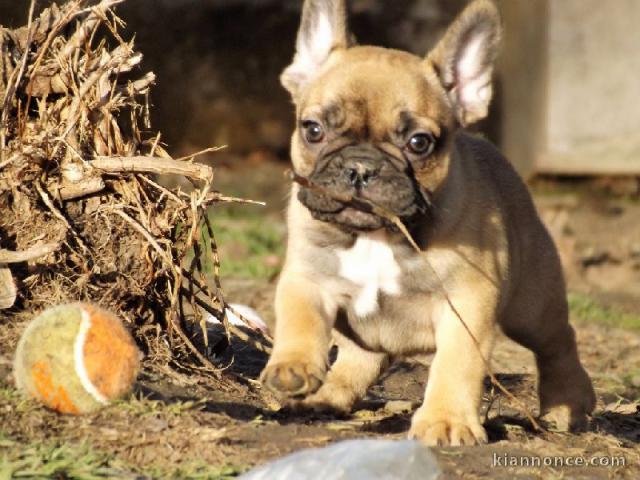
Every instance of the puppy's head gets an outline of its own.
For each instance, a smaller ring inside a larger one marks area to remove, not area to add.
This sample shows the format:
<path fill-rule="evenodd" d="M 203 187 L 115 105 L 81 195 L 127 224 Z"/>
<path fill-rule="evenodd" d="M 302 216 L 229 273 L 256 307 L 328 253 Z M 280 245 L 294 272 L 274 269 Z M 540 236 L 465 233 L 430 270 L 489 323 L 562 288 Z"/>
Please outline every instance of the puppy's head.
<path fill-rule="evenodd" d="M 297 126 L 292 139 L 292 157 L 295 170 L 318 185 L 343 196 L 358 196 L 382 206 L 407 222 L 425 211 L 424 192 L 436 192 L 446 179 L 451 161 L 449 153 L 455 131 L 486 116 L 492 93 L 491 76 L 500 35 L 500 20 L 495 5 L 489 0 L 475 0 L 454 22 L 438 45 L 424 59 L 401 51 L 354 45 L 346 26 L 345 0 L 306 0 L 293 63 L 283 72 L 281 79 L 296 104 Z M 301 187 L 298 197 L 315 218 L 353 230 L 375 230 L 385 226 L 385 221 L 375 215 L 354 209 L 316 192 Z"/>

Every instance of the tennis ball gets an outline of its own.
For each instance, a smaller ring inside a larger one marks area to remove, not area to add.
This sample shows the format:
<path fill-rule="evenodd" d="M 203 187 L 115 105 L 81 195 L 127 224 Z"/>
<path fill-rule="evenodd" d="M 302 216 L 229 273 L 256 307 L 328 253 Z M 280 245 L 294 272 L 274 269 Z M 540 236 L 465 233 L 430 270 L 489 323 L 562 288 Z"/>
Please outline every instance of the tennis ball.
<path fill-rule="evenodd" d="M 76 303 L 50 308 L 31 321 L 23 333 L 17 347 L 14 365 L 14 374 L 17 386 L 31 396 L 39 400 L 48 407 L 61 413 L 80 414 L 93 411 L 126 394 L 131 388 L 139 370 L 139 352 L 131 336 L 117 316 L 106 310 L 90 304 Z"/>

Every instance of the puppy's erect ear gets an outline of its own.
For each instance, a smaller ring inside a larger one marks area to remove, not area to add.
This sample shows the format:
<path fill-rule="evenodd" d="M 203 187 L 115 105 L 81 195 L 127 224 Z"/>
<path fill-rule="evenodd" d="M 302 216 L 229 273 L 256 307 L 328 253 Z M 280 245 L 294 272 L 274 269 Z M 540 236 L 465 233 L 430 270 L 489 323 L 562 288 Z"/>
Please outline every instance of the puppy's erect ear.
<path fill-rule="evenodd" d="M 296 53 L 292 64 L 286 68 L 281 77 L 281 81 L 284 87 L 295 97 L 301 89 L 313 79 L 334 50 L 348 47 L 350 38 L 346 26 L 346 13 L 345 0 L 305 0 L 300 28 L 298 34 L 296 45 Z"/>
<path fill-rule="evenodd" d="M 494 62 L 496 56 L 501 35 L 501 23 L 498 10 L 491 0 L 474 0 L 460 15 L 449 28 L 444 37 L 427 58 L 437 72 L 444 87 L 447 91 L 460 125 L 467 125 L 486 117 L 492 94 L 491 82 Z"/>

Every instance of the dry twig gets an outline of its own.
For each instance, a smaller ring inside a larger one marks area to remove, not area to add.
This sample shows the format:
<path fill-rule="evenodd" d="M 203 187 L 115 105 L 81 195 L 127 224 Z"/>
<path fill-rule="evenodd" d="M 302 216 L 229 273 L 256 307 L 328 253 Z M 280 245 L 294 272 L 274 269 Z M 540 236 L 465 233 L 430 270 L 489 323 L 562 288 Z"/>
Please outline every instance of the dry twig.
<path fill-rule="evenodd" d="M 30 249 L 18 252 L 11 251 L 4 249 L 0 249 L 0 264 L 8 264 L 32 261 L 45 256 L 58 250 L 61 246 L 60 242 L 48 243 L 40 244 L 30 248 Z"/>
<path fill-rule="evenodd" d="M 138 173 L 171 174 L 180 175 L 205 181 L 211 181 L 213 177 L 213 170 L 208 165 L 193 163 L 189 163 L 182 161 L 165 158 L 155 157 L 140 157 L 98 157 L 89 162 L 92 167 L 105 173 Z"/>
<path fill-rule="evenodd" d="M 378 205 L 371 201 L 355 196 L 340 194 L 336 192 L 330 192 L 326 189 L 314 184 L 308 179 L 299 175 L 291 170 L 289 176 L 292 180 L 310 190 L 330 198 L 353 208 L 382 217 L 390 222 L 400 230 L 410 244 L 416 251 L 420 252 L 420 249 L 402 221 L 395 215 L 383 207 Z"/>

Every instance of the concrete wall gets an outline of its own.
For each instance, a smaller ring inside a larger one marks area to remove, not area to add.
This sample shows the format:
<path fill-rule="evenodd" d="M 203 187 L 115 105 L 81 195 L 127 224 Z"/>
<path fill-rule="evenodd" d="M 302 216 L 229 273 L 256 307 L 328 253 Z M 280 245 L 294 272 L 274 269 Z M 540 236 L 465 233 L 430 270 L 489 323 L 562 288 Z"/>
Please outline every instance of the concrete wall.
<path fill-rule="evenodd" d="M 504 25 L 503 48 L 498 60 L 496 96 L 493 107 L 497 112 L 498 142 L 510 161 L 515 164 L 522 175 L 529 176 L 534 174 L 540 151 L 546 148 L 546 111 L 548 79 L 547 45 L 549 16 L 547 0 L 500 0 L 498 4 L 502 13 Z"/>
<path fill-rule="evenodd" d="M 501 142 L 507 154 L 524 174 L 543 173 L 578 174 L 640 174 L 640 27 L 640 2 L 636 0 L 617 0 L 610 2 L 595 0 L 502 0 L 500 4 L 504 14 L 506 32 L 505 39 L 506 48 L 501 62 L 500 77 L 502 96 L 500 105 L 501 119 Z"/>
<path fill-rule="evenodd" d="M 540 169 L 554 171 L 640 173 L 640 0 L 617 0 L 609 2 L 598 0 L 556 0 L 550 2 L 548 122 L 549 156 L 541 158 Z"/>

